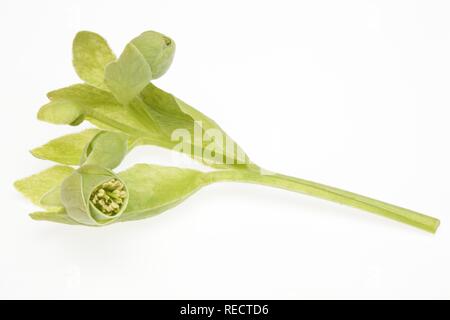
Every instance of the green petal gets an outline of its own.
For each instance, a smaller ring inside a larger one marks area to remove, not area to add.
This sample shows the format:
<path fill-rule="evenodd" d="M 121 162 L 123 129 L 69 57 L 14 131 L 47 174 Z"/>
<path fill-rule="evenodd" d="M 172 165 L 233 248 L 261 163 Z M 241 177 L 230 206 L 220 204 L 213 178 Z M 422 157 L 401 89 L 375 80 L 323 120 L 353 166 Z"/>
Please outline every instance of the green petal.
<path fill-rule="evenodd" d="M 129 195 L 129 200 L 128 205 L 125 211 L 119 219 L 119 221 L 123 221 L 141 219 L 149 217 L 159 213 L 178 204 L 201 187 L 203 183 L 202 177 L 203 173 L 195 170 L 144 164 L 137 164 L 131 168 L 118 174 L 122 181 L 126 184 Z"/>
<path fill-rule="evenodd" d="M 106 67 L 105 76 L 105 83 L 120 103 L 127 106 L 131 100 L 139 94 L 152 78 L 152 72 L 144 57 L 133 44 L 128 44 L 120 57 L 117 61 L 110 64 Z"/>
<path fill-rule="evenodd" d="M 78 133 L 65 135 L 61 137 L 54 139 L 42 146 L 34 149 L 31 152 L 35 157 L 46 160 L 50 160 L 59 163 L 69 165 L 78 165 L 79 163 L 85 147 L 92 139 L 96 135 L 101 131 L 97 129 L 88 129 Z"/>
<path fill-rule="evenodd" d="M 107 65 L 117 59 L 105 40 L 99 35 L 95 33 L 86 31 L 81 31 L 76 36 L 73 42 L 73 64 L 78 75 L 81 79 L 94 86 L 102 88 L 104 87 L 104 72 Z"/>
<path fill-rule="evenodd" d="M 37 205 L 42 207 L 46 207 L 40 201 L 43 196 L 50 191 L 57 187 L 61 185 L 62 181 L 66 178 L 71 175 L 74 169 L 70 167 L 57 165 L 38 173 L 26 178 L 19 180 L 14 183 L 15 188 L 27 198 Z"/>

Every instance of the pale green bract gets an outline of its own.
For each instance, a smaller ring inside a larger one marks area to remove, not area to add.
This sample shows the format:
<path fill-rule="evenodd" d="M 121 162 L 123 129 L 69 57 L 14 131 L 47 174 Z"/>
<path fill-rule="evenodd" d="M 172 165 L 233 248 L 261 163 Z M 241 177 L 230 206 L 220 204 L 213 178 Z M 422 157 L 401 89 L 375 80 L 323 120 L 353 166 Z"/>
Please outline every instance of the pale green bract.
<path fill-rule="evenodd" d="M 80 78 L 90 84 L 101 88 L 105 88 L 104 81 L 104 72 L 106 65 L 116 60 L 116 57 L 104 39 L 95 33 L 86 31 L 81 31 L 76 36 L 73 42 L 73 64 L 76 71 Z"/>
<path fill-rule="evenodd" d="M 31 150 L 32 155 L 43 160 L 50 160 L 67 165 L 78 165 L 79 163 L 85 147 L 92 139 L 95 136 L 101 131 L 97 129 L 88 129 L 79 133 L 66 135 L 55 139 L 40 147 Z"/>
<path fill-rule="evenodd" d="M 52 191 L 60 188 L 62 181 L 73 173 L 74 169 L 68 166 L 57 165 L 43 171 L 39 173 L 23 179 L 16 181 L 14 185 L 23 195 L 29 199 L 35 204 L 45 209 L 55 207 L 51 205 L 45 205 L 40 201 L 46 194 Z"/>
<path fill-rule="evenodd" d="M 38 111 L 38 119 L 55 124 L 65 124 L 76 126 L 86 120 L 98 128 L 62 136 L 32 150 L 33 156 L 63 164 L 16 182 L 15 187 L 33 202 L 45 210 L 30 214 L 33 219 L 92 226 L 102 226 L 117 222 L 142 219 L 162 212 L 176 205 L 201 188 L 214 182 L 229 181 L 253 183 L 286 189 L 354 207 L 381 215 L 419 228 L 434 233 L 440 224 L 438 219 L 370 198 L 319 183 L 274 173 L 264 170 L 251 161 L 245 153 L 219 126 L 216 122 L 183 101 L 155 86 L 150 81 L 163 75 L 171 65 L 175 50 L 175 42 L 163 34 L 152 31 L 146 31 L 128 43 L 118 60 L 102 36 L 84 30 L 76 35 L 73 45 L 73 61 L 76 72 L 84 82 L 60 89 L 48 93 L 49 102 Z M 128 152 L 139 145 L 153 145 L 184 153 L 216 170 L 207 173 L 188 169 L 140 164 L 117 174 L 111 171 L 120 164 Z M 180 144 L 179 137 L 180 133 L 194 138 Z M 76 170 L 67 165 L 80 165 Z M 203 139 L 196 139 L 199 134 Z"/>

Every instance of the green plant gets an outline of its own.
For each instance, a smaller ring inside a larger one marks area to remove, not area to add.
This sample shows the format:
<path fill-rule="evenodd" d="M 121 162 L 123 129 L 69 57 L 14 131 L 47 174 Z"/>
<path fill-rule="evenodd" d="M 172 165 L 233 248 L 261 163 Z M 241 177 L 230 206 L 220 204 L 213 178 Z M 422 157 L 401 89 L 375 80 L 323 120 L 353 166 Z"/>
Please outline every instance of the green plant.
<path fill-rule="evenodd" d="M 214 121 L 179 99 L 155 86 L 151 81 L 163 75 L 171 64 L 175 50 L 175 44 L 173 40 L 157 32 L 145 32 L 131 41 L 117 59 L 103 38 L 93 32 L 81 31 L 75 38 L 73 45 L 73 61 L 77 74 L 85 82 L 50 92 L 47 97 L 51 100 L 38 111 L 38 119 L 51 123 L 77 125 L 86 120 L 98 128 L 57 138 L 32 151 L 33 155 L 42 159 L 51 160 L 60 164 L 28 178 L 16 182 L 17 189 L 47 211 L 30 214 L 34 219 L 86 225 L 102 225 L 114 222 L 146 218 L 174 206 L 203 186 L 220 181 L 231 181 L 255 183 L 295 191 L 369 211 L 434 233 L 439 225 L 439 220 L 416 212 L 336 188 L 313 182 L 266 171 L 251 161 L 245 153 Z M 140 145 L 154 145 L 184 153 L 216 170 L 207 173 L 187 169 L 140 164 L 116 175 L 112 171 L 122 160 L 129 151 Z M 80 165 L 76 170 L 69 166 Z"/>

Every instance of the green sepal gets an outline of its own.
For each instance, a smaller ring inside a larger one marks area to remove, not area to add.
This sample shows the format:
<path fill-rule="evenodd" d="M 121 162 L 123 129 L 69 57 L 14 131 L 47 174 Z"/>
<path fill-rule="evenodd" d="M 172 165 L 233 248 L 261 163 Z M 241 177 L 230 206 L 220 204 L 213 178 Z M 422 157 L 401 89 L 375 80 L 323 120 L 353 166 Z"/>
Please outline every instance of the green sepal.
<path fill-rule="evenodd" d="M 119 102 L 124 105 L 128 105 L 141 91 L 149 82 L 152 78 L 152 72 L 144 57 L 133 44 L 128 44 L 117 61 L 109 64 L 106 68 L 105 73 L 105 83 Z"/>
<path fill-rule="evenodd" d="M 172 63 L 175 52 L 175 42 L 168 37 L 160 33 L 153 31 L 146 31 L 139 36 L 133 39 L 131 42 L 139 51 L 143 55 L 151 70 L 152 74 L 152 79 L 156 79 L 162 76 L 168 69 Z"/>
<path fill-rule="evenodd" d="M 80 165 L 98 165 L 106 168 L 113 169 L 121 163 L 128 151 L 128 137 L 124 134 L 118 132 L 104 131 L 100 131 L 92 138 L 90 142 L 86 144 L 81 156 Z"/>

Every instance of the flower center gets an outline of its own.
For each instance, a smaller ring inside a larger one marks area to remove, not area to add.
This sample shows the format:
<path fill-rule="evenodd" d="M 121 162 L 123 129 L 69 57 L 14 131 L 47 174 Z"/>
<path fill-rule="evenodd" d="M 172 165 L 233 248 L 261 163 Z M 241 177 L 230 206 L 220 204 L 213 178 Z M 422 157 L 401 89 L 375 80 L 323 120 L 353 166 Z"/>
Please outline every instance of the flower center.
<path fill-rule="evenodd" d="M 127 196 L 127 192 L 126 191 L 123 183 L 117 179 L 111 179 L 96 188 L 92 193 L 90 197 L 91 203 L 99 210 L 103 213 L 107 215 L 114 215 L 118 213 L 123 205 Z"/>

